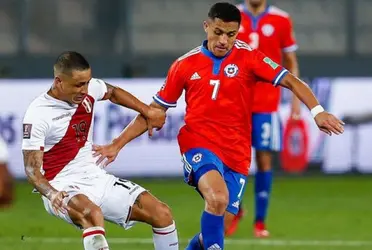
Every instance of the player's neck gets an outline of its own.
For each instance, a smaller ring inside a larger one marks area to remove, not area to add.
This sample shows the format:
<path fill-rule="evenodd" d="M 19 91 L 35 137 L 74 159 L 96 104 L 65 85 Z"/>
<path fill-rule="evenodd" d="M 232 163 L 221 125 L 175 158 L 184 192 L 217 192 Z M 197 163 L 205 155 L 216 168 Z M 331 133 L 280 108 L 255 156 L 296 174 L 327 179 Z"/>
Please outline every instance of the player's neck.
<path fill-rule="evenodd" d="M 47 94 L 55 99 L 62 101 L 65 101 L 58 93 L 57 89 L 52 86 L 48 91 Z"/>
<path fill-rule="evenodd" d="M 253 6 L 249 4 L 247 4 L 247 8 L 250 13 L 254 16 L 257 16 L 264 12 L 265 12 L 267 6 L 265 5 L 267 4 L 262 4 L 258 6 Z"/>

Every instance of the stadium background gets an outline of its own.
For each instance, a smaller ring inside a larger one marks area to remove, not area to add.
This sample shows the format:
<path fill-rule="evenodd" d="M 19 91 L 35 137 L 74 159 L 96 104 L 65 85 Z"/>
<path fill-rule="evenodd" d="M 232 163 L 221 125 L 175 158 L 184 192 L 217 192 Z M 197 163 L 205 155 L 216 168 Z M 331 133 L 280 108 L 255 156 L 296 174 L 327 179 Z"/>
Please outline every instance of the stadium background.
<path fill-rule="evenodd" d="M 129 90 L 148 103 L 154 91 L 159 88 L 170 64 L 175 58 L 201 43 L 204 38 L 202 23 L 211 4 L 216 1 L 208 0 L 0 0 L 0 76 L 5 79 L 0 80 L 0 133 L 8 143 L 10 154 L 10 169 L 18 179 L 16 201 L 12 208 L 0 213 L 0 249 L 80 249 L 80 233 L 62 222 L 47 215 L 38 196 L 31 193 L 31 186 L 25 182 L 20 148 L 21 120 L 28 103 L 51 84 L 52 64 L 57 54 L 64 50 L 76 50 L 86 55 L 92 66 L 95 76 L 116 83 Z M 371 249 L 372 243 L 370 234 L 372 197 L 371 190 L 372 157 L 371 153 L 372 125 L 347 126 L 343 136 L 329 138 L 320 135 L 316 130 L 305 108 L 303 113 L 310 131 L 310 164 L 303 173 L 291 174 L 282 171 L 280 159 L 276 161 L 276 176 L 269 220 L 272 238 L 264 241 L 253 240 L 251 226 L 253 209 L 252 180 L 246 192 L 245 204 L 248 209 L 248 214 L 237 234 L 227 243 L 227 249 L 350 249 Z M 292 16 L 299 48 L 298 52 L 301 74 L 309 83 L 325 107 L 341 117 L 351 114 L 372 112 L 372 77 L 371 72 L 372 50 L 372 0 L 274 0 L 269 2 L 289 12 Z M 167 126 L 151 141 L 144 136 L 125 149 L 110 171 L 125 177 L 134 177 L 136 181 L 148 188 L 165 201 L 173 208 L 183 246 L 198 228 L 198 219 L 203 206 L 201 200 L 193 190 L 182 183 L 181 168 L 175 138 L 178 128 L 182 125 L 182 105 L 170 115 Z M 103 103 L 97 110 L 99 123 L 96 139 L 101 143 L 111 140 L 134 114 Z M 112 249 L 151 249 L 151 231 L 145 226 L 138 226 L 126 232 L 114 226 L 108 226 L 108 236 L 112 243 Z M 280 115 L 285 123 L 288 113 L 288 94 L 284 90 Z"/>

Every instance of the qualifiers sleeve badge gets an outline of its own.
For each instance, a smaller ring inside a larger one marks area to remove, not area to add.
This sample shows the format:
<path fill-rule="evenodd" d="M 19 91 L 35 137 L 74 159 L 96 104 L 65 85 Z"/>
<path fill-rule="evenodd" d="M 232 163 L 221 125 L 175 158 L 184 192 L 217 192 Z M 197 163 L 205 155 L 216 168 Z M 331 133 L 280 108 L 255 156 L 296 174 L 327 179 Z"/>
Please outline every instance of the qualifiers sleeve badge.
<path fill-rule="evenodd" d="M 30 139 L 31 137 L 32 124 L 23 124 L 23 139 Z"/>

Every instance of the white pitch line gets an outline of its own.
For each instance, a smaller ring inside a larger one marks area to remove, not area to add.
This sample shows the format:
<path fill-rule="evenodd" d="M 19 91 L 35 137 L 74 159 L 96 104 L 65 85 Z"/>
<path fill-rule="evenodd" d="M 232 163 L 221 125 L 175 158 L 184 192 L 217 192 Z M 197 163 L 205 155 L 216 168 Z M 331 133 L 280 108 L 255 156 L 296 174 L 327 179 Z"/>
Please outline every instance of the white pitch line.
<path fill-rule="evenodd" d="M 351 247 L 372 246 L 372 241 L 364 241 L 342 240 L 281 240 L 259 239 L 228 239 L 224 241 L 226 245 L 241 245 L 245 246 L 252 245 L 279 246 L 321 246 L 344 247 Z M 12 238 L 4 238 L 0 237 L 0 242 L 20 242 L 20 241 L 36 243 L 59 243 L 63 244 L 76 243 L 81 243 L 83 239 L 77 238 L 55 238 L 33 237 L 26 237 L 22 239 Z M 107 238 L 109 244 L 153 244 L 152 238 Z M 189 241 L 185 239 L 180 239 L 180 243 L 186 244 Z"/>

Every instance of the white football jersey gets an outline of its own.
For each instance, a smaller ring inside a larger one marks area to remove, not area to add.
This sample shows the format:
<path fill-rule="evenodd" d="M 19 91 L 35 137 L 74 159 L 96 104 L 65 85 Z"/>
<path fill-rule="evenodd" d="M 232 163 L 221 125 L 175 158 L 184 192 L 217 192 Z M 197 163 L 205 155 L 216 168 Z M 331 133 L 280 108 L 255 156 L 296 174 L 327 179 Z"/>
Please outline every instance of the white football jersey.
<path fill-rule="evenodd" d="M 94 114 L 94 103 L 102 99 L 107 91 L 106 83 L 99 79 L 92 78 L 89 84 L 87 96 L 83 100 L 81 104 L 72 104 L 56 99 L 45 93 L 37 97 L 29 106 L 26 112 L 23 122 L 23 135 L 22 150 L 41 150 L 44 152 L 43 163 L 41 170 L 47 180 L 57 180 L 62 178 L 74 179 L 78 179 L 84 176 L 88 176 L 95 175 L 104 171 L 100 167 L 96 165 L 95 160 L 92 154 Z"/>
<path fill-rule="evenodd" d="M 8 161 L 8 152 L 6 143 L 0 136 L 0 163 L 7 163 Z"/>

